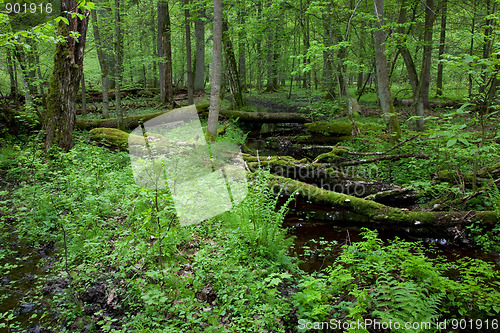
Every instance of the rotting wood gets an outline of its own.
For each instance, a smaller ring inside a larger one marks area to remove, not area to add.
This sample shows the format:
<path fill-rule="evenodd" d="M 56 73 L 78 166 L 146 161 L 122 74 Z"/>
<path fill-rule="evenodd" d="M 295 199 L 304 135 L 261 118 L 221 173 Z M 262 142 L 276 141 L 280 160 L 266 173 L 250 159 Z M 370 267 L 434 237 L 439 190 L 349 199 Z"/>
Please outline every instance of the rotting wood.
<path fill-rule="evenodd" d="M 271 184 L 276 192 L 280 192 L 285 195 L 299 195 L 317 204 L 324 205 L 334 208 L 341 208 L 351 212 L 364 216 L 370 221 L 374 223 L 395 223 L 401 225 L 425 227 L 448 227 L 460 225 L 467 225 L 478 221 L 488 225 L 493 225 L 498 223 L 498 215 L 493 211 L 473 211 L 451 212 L 442 211 L 438 212 L 430 211 L 412 211 L 391 207 L 369 200 L 362 199 L 357 197 L 322 189 L 315 186 L 287 178 L 271 175 Z"/>

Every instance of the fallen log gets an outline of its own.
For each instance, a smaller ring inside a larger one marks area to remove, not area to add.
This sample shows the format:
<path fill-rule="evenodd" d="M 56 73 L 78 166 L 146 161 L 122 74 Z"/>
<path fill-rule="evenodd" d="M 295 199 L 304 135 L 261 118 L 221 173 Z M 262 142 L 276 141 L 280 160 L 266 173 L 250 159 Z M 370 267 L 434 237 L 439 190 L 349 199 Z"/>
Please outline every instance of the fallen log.
<path fill-rule="evenodd" d="M 221 110 L 221 114 L 227 117 L 239 118 L 239 121 L 246 122 L 269 123 L 308 123 L 311 119 L 309 115 L 298 113 L 293 113 L 271 112 L 249 112 L 229 110 Z"/>
<path fill-rule="evenodd" d="M 434 227 L 438 226 L 443 227 L 461 225 L 467 225 L 476 222 L 481 222 L 484 224 L 493 225 L 499 222 L 497 214 L 493 211 L 441 212 L 427 211 L 412 211 L 391 207 L 369 200 L 362 199 L 357 197 L 322 189 L 306 183 L 282 177 L 271 175 L 271 185 L 275 191 L 289 196 L 294 195 L 299 195 L 314 203 L 335 208 L 341 208 L 365 217 L 369 221 L 375 223 L 396 223 L 400 225 L 427 227 Z"/>
<path fill-rule="evenodd" d="M 95 128 L 118 128 L 118 118 L 110 118 L 108 119 L 77 119 L 76 124 L 76 128 L 84 130 L 89 130 Z M 140 125 L 140 123 L 145 122 L 163 114 L 173 110 L 166 110 L 162 111 L 148 114 L 125 117 L 123 119 L 125 129 L 130 130 L 134 129 Z M 208 109 L 208 104 L 201 104 L 196 106 L 198 112 L 204 112 L 207 107 Z M 172 117 L 170 118 L 172 122 L 175 121 L 182 120 L 182 114 L 178 113 L 180 118 Z"/>

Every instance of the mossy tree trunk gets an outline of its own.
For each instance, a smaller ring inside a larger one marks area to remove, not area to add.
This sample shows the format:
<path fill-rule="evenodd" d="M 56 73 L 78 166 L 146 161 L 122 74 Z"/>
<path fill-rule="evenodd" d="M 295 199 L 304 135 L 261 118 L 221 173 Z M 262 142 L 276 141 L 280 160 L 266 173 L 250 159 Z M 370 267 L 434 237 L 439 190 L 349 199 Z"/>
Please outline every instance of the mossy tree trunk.
<path fill-rule="evenodd" d="M 47 150 L 54 144 L 67 151 L 71 148 L 73 144 L 72 133 L 74 128 L 76 116 L 76 107 L 75 103 L 82 74 L 84 52 L 88 23 L 87 18 L 89 14 L 87 10 L 81 12 L 78 6 L 78 1 L 72 0 L 61 0 L 62 16 L 68 20 L 69 24 L 64 23 L 61 19 L 58 28 L 58 35 L 64 39 L 56 46 L 56 50 L 54 58 L 54 67 L 50 82 L 47 98 L 47 106 L 44 127 L 46 131 L 45 150 Z M 72 16 L 76 11 L 85 16 L 82 20 L 77 16 Z M 77 38 L 73 35 L 78 34 Z"/>

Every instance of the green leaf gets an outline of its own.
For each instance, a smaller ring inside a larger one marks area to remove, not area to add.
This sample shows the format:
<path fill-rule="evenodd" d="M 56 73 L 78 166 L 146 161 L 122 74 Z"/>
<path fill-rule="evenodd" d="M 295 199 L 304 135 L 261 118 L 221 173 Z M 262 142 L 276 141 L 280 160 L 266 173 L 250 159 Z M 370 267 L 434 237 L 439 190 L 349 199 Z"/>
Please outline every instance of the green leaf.
<path fill-rule="evenodd" d="M 462 143 L 466 146 L 468 146 L 471 144 L 467 141 L 468 140 L 462 137 L 460 137 L 459 136 L 458 141 Z"/>
<path fill-rule="evenodd" d="M 451 138 L 453 139 L 448 140 L 447 145 L 447 147 L 450 147 L 454 145 L 455 143 L 456 145 L 457 139 L 455 138 Z"/>
<path fill-rule="evenodd" d="M 466 55 L 464 59 L 465 64 L 466 63 L 470 63 L 474 61 L 474 58 L 470 55 Z"/>

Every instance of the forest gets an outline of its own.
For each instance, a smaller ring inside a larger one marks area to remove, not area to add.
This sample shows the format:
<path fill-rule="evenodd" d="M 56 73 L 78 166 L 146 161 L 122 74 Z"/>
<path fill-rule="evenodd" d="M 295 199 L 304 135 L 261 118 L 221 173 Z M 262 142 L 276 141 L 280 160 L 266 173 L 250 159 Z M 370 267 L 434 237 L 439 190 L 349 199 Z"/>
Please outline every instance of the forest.
<path fill-rule="evenodd" d="M 93 0 L 3 0 L 0 7 L 0 332 L 496 332 L 500 327 L 500 21 L 499 0 Z"/>

